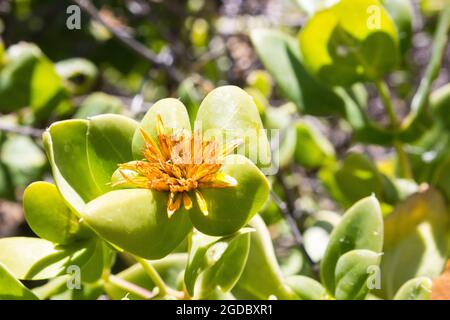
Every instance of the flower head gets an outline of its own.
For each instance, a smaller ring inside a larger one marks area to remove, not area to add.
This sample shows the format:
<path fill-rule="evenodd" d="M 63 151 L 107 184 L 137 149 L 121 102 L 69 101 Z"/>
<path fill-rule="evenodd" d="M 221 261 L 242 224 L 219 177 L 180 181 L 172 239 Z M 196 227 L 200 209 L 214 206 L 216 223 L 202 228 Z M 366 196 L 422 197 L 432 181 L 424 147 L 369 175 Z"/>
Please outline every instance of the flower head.
<path fill-rule="evenodd" d="M 221 148 L 218 142 L 214 139 L 204 140 L 199 129 L 191 135 L 184 132 L 170 134 L 166 129 L 160 115 L 156 117 L 157 123 L 157 136 L 158 144 L 143 128 L 139 129 L 145 142 L 143 154 L 146 159 L 119 164 L 119 171 L 124 180 L 113 183 L 114 186 L 125 184 L 130 184 L 139 188 L 146 188 L 169 193 L 167 205 L 167 211 L 169 218 L 183 205 L 186 210 L 190 210 L 193 206 L 191 195 L 194 194 L 199 207 L 204 215 L 208 215 L 208 209 L 200 188 L 225 188 L 237 186 L 237 181 L 232 177 L 220 172 L 225 156 L 232 152 L 241 142 L 235 140 Z"/>

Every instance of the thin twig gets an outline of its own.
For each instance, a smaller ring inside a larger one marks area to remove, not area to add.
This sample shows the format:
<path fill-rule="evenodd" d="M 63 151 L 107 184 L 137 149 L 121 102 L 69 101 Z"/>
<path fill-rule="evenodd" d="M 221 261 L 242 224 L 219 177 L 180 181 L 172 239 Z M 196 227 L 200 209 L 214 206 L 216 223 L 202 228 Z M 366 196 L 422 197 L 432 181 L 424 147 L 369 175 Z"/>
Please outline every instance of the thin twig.
<path fill-rule="evenodd" d="M 108 282 L 126 291 L 127 292 L 148 300 L 154 298 L 156 295 L 150 291 L 135 284 L 118 277 L 113 275 L 109 275 L 108 280 Z"/>
<path fill-rule="evenodd" d="M 313 272 L 318 276 L 318 267 L 316 263 L 312 260 L 305 248 L 303 238 L 291 211 L 289 209 L 287 204 L 279 198 L 277 194 L 271 189 L 270 194 L 272 199 L 277 206 L 289 225 L 290 229 L 295 241 L 304 257 L 305 257 L 308 264 Z"/>
<path fill-rule="evenodd" d="M 30 136 L 36 138 L 40 138 L 44 132 L 44 130 L 25 126 L 14 125 L 2 122 L 0 122 L 0 131 L 4 132 L 15 133 L 17 134 Z"/>
<path fill-rule="evenodd" d="M 88 0 L 71 0 L 79 6 L 93 19 L 101 24 L 110 31 L 113 36 L 123 44 L 145 59 L 156 65 L 158 67 L 165 70 L 172 79 L 173 80 L 178 83 L 182 81 L 182 78 L 180 74 L 173 66 L 171 61 L 167 61 L 167 59 L 161 55 L 155 53 L 137 41 L 130 35 L 125 31 L 114 27 L 110 25 L 100 16 L 99 12 L 95 6 Z"/>

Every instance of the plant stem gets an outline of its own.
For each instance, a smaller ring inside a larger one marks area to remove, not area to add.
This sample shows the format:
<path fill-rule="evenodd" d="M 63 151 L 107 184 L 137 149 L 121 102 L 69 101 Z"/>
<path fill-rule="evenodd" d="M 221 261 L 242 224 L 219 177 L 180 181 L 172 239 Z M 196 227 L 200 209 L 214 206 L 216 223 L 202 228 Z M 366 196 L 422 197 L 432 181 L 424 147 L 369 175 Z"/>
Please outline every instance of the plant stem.
<path fill-rule="evenodd" d="M 135 284 L 125 280 L 113 275 L 109 275 L 107 279 L 105 281 L 114 285 L 122 289 L 127 292 L 140 297 L 146 300 L 153 298 L 155 295 L 151 292 Z"/>
<path fill-rule="evenodd" d="M 389 90 L 385 82 L 380 80 L 379 80 L 375 82 L 375 84 L 379 93 L 385 109 L 387 111 L 391 126 L 396 132 L 399 128 L 399 122 L 396 115 L 395 111 L 390 95 Z"/>
<path fill-rule="evenodd" d="M 136 256 L 134 256 L 134 257 L 138 263 L 142 266 L 144 270 L 159 290 L 159 296 L 166 296 L 169 292 L 170 290 L 166 284 L 157 271 L 150 262 L 146 260 Z"/>
<path fill-rule="evenodd" d="M 283 215 L 290 228 L 292 234 L 300 250 L 314 274 L 317 276 L 319 272 L 317 264 L 312 260 L 305 248 L 304 245 L 303 237 L 297 225 L 293 212 L 294 202 L 289 205 L 282 201 L 275 192 L 271 189 L 270 194 L 272 199 L 277 206 L 280 211 Z M 277 179 L 280 183 L 285 193 L 287 192 L 287 188 L 284 181 L 281 176 L 277 175 Z"/>
<path fill-rule="evenodd" d="M 405 122 L 405 130 L 412 127 L 413 122 L 417 121 L 420 116 L 427 109 L 429 95 L 432 88 L 433 81 L 435 80 L 439 73 L 448 40 L 448 32 L 450 28 L 450 4 L 447 4 L 440 14 L 438 20 L 438 22 L 433 41 L 433 47 L 431 57 L 423 78 L 420 83 L 419 87 L 411 103 L 411 112 L 408 116 Z"/>
<path fill-rule="evenodd" d="M 384 107 L 387 112 L 390 122 L 390 124 L 396 136 L 399 132 L 401 124 L 396 115 L 395 111 L 389 91 L 388 87 L 384 81 L 379 80 L 374 82 L 375 83 Z M 412 179 L 411 165 L 407 154 L 404 149 L 402 142 L 397 138 L 396 138 L 394 142 L 394 147 L 396 151 L 399 167 L 400 172 L 400 176 L 403 178 Z"/>
<path fill-rule="evenodd" d="M 40 138 L 44 132 L 44 130 L 25 126 L 15 125 L 10 124 L 2 122 L 0 122 L 0 131 L 5 132 L 15 133 L 17 134 L 30 136 L 36 138 Z"/>

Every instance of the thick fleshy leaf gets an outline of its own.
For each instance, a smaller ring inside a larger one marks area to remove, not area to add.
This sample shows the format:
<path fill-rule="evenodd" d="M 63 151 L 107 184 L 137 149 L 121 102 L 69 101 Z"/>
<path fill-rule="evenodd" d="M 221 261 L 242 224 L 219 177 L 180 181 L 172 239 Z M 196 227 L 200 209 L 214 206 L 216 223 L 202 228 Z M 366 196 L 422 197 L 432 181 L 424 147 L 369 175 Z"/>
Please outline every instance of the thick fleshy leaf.
<path fill-rule="evenodd" d="M 344 162 L 326 166 L 321 169 L 319 176 L 328 192 L 332 195 L 335 200 L 345 207 L 349 207 L 355 202 L 374 193 L 378 197 L 385 196 L 383 191 L 391 191 L 391 193 L 396 193 L 392 190 L 392 185 L 389 180 L 385 179 L 378 170 L 373 162 L 365 155 L 357 153 L 351 153 L 345 157 Z M 388 190 L 384 190 L 385 186 Z"/>
<path fill-rule="evenodd" d="M 15 278 L 25 280 L 36 280 L 52 278 L 64 274 L 67 268 L 73 264 L 81 268 L 92 255 L 95 248 L 95 241 L 81 241 L 67 245 L 56 245 L 44 239 L 20 237 L 13 237 L 0 239 L 0 262 L 13 274 Z"/>
<path fill-rule="evenodd" d="M 44 135 L 44 145 L 52 167 L 53 177 L 58 188 L 61 194 L 71 207 L 73 207 L 77 212 L 81 211 L 86 202 L 97 197 L 102 194 L 101 188 L 94 179 L 90 170 L 86 151 L 87 145 L 88 120 L 66 120 L 68 121 L 57 122 L 51 125 Z"/>
<path fill-rule="evenodd" d="M 246 156 L 260 167 L 271 167 L 270 145 L 256 106 L 252 97 L 243 90 L 235 86 L 223 86 L 215 89 L 208 94 L 201 103 L 197 116 L 194 128 L 202 131 L 205 139 L 211 138 L 215 138 L 221 143 L 226 143 L 238 139 L 243 141 L 237 152 Z"/>
<path fill-rule="evenodd" d="M 276 258 L 269 231 L 260 216 L 255 216 L 249 223 L 251 227 L 255 229 L 251 234 L 250 250 L 246 265 L 242 274 L 232 291 L 233 294 L 239 299 L 258 299 L 265 300 L 272 297 L 280 299 L 296 299 L 297 295 L 283 281 L 283 276 Z"/>
<path fill-rule="evenodd" d="M 300 45 L 305 65 L 311 73 L 315 75 L 322 81 L 331 85 L 349 85 L 359 81 L 379 79 L 387 72 L 392 70 L 396 66 L 398 54 L 398 39 L 396 27 L 387 12 L 377 0 L 342 0 L 333 6 L 325 10 L 316 13 L 307 23 L 299 35 Z"/>
<path fill-rule="evenodd" d="M 379 197 L 381 194 L 383 183 L 382 177 L 373 163 L 364 155 L 356 153 L 350 153 L 345 159 L 342 165 L 335 174 L 336 183 L 342 193 L 350 204 L 355 202 L 374 193 Z"/>
<path fill-rule="evenodd" d="M 299 275 L 294 275 L 286 278 L 285 283 L 292 289 L 299 299 L 304 300 L 324 300 L 328 299 L 328 295 L 324 287 L 320 283 L 313 279 L 305 276 Z"/>
<path fill-rule="evenodd" d="M 395 295 L 393 299 L 396 300 L 429 300 L 431 296 L 432 286 L 433 284 L 430 278 L 426 277 L 419 277 L 410 280 L 403 284 L 400 288 Z"/>
<path fill-rule="evenodd" d="M 170 219 L 167 214 L 167 205 L 168 193 L 154 191 L 146 189 L 124 189 L 109 192 L 88 203 L 81 214 L 85 220 L 102 238 L 118 247 L 135 255 L 148 259 L 159 259 L 167 255 L 181 243 L 192 228 L 187 211 L 183 208 L 178 209 Z"/>
<path fill-rule="evenodd" d="M 132 138 L 137 125 L 135 121 L 126 117 L 117 115 L 100 115 L 87 120 L 70 120 L 58 122 L 51 125 L 44 135 L 44 144 L 52 166 L 53 176 L 61 194 L 68 203 L 72 207 L 79 213 L 82 209 L 84 204 L 111 190 L 110 180 L 118 164 L 132 160 L 131 147 Z"/>
<path fill-rule="evenodd" d="M 30 106 L 34 115 L 34 120 L 39 121 L 45 119 L 50 115 L 52 111 L 64 104 L 68 104 L 67 95 L 60 78 L 57 74 L 53 65 L 42 53 L 35 45 L 27 43 L 22 43 L 8 48 L 8 53 L 10 62 L 3 68 L 0 74 L 0 110 L 3 112 L 9 112 L 17 110 L 19 108 Z"/>
<path fill-rule="evenodd" d="M 1 160 L 6 167 L 11 176 L 12 183 L 17 187 L 23 187 L 32 181 L 38 180 L 42 175 L 47 162 L 45 155 L 42 149 L 38 147 L 31 137 L 20 135 L 9 135 L 3 143 L 1 149 Z"/>
<path fill-rule="evenodd" d="M 72 58 L 65 60 L 61 61 L 55 64 L 55 69 L 59 76 L 63 79 L 63 83 L 69 92 L 74 95 L 80 95 L 85 93 L 89 91 L 94 85 L 98 75 L 98 71 L 96 67 L 93 63 L 88 60 L 81 58 Z"/>
<path fill-rule="evenodd" d="M 341 98 L 329 88 L 321 84 L 308 73 L 305 68 L 303 62 L 296 39 L 282 32 L 274 30 L 262 30 L 254 30 L 251 35 L 251 39 L 259 57 L 286 98 L 294 102 L 301 111 L 307 114 L 320 115 L 338 114 L 344 112 L 344 104 Z"/>
<path fill-rule="evenodd" d="M 360 249 L 350 251 L 342 255 L 337 262 L 335 272 L 335 285 L 336 287 L 334 297 L 339 300 L 359 300 L 364 299 L 369 291 L 370 287 L 368 280 L 371 275 L 370 268 L 373 267 L 378 267 L 381 259 L 381 253 L 377 253 L 369 250 Z"/>
<path fill-rule="evenodd" d="M 414 194 L 396 207 L 394 212 L 385 219 L 385 237 L 384 254 L 381 265 L 381 289 L 378 294 L 386 298 L 392 298 L 398 289 L 408 280 L 420 276 L 426 276 L 432 278 L 439 276 L 445 265 L 448 246 L 449 214 L 444 197 L 435 188 Z"/>
<path fill-rule="evenodd" d="M 158 101 L 151 107 L 142 120 L 140 126 L 142 128 L 157 142 L 157 116 L 160 116 L 168 133 L 174 133 L 184 131 L 191 132 L 191 127 L 189 117 L 186 108 L 182 102 L 173 98 L 166 98 Z M 142 159 L 143 155 L 144 141 L 140 130 L 136 130 L 133 140 L 132 149 L 135 159 Z"/>
<path fill-rule="evenodd" d="M 334 161 L 335 155 L 334 149 L 332 145 L 323 134 L 311 125 L 305 122 L 300 122 L 295 125 L 296 131 L 296 138 L 295 161 L 306 168 L 311 169 L 320 167 L 326 164 L 326 163 Z"/>
<path fill-rule="evenodd" d="M 39 300 L 37 296 L 30 290 L 23 285 L 20 281 L 16 280 L 14 276 L 0 263 L 0 300 Z"/>
<path fill-rule="evenodd" d="M 322 282 L 330 294 L 334 294 L 336 287 L 335 273 L 337 264 L 340 257 L 347 252 L 358 249 L 365 249 L 380 253 L 382 249 L 383 241 L 383 220 L 380 205 L 375 197 L 371 196 L 363 199 L 354 204 L 344 215 L 341 221 L 333 231 L 330 237 L 329 243 L 321 264 L 321 276 Z"/>
<path fill-rule="evenodd" d="M 167 285 L 173 288 L 177 286 L 177 281 L 181 272 L 185 269 L 188 257 L 186 253 L 178 253 L 174 254 L 171 254 L 160 260 L 151 261 L 152 266 L 155 268 Z M 144 270 L 140 264 L 136 264 L 115 275 L 119 278 L 128 281 L 148 290 L 152 290 L 155 286 L 155 285 Z M 105 289 L 108 295 L 113 299 L 121 299 L 126 296 L 131 300 L 141 299 L 143 298 L 128 292 L 121 287 L 112 282 L 105 282 Z"/>
<path fill-rule="evenodd" d="M 209 215 L 205 215 L 200 209 L 197 201 L 194 201 L 194 206 L 189 212 L 191 220 L 195 228 L 205 234 L 215 236 L 221 236 L 230 235 L 236 232 L 247 224 L 247 223 L 257 212 L 264 204 L 268 197 L 270 188 L 268 180 L 256 166 L 249 160 L 241 155 L 230 155 L 225 158 L 225 162 L 221 169 L 221 172 L 234 178 L 237 182 L 237 186 L 225 188 L 211 188 L 199 189 L 205 200 Z"/>
<path fill-rule="evenodd" d="M 87 119 L 94 116 L 102 114 L 121 114 L 124 112 L 125 108 L 122 102 L 119 98 L 106 94 L 102 92 L 97 92 L 90 94 L 87 98 L 83 100 L 73 118 L 83 119 Z"/>
<path fill-rule="evenodd" d="M 31 229 L 40 237 L 49 241 L 61 244 L 65 244 L 76 241 L 81 236 L 86 235 L 86 231 L 80 230 L 81 226 L 77 217 L 65 203 L 55 185 L 43 181 L 33 183 L 26 188 L 23 197 L 23 203 L 26 220 Z M 80 231 L 82 233 L 77 235 Z"/>
<path fill-rule="evenodd" d="M 80 273 L 82 282 L 93 283 L 100 279 L 102 275 L 104 270 L 108 267 L 107 263 L 108 263 L 107 259 L 109 251 L 111 250 L 105 242 L 101 240 L 96 241 L 95 250 L 91 257 L 85 264 L 82 268 Z"/>
<path fill-rule="evenodd" d="M 249 229 L 241 229 L 238 233 L 229 237 L 221 238 L 207 236 L 200 233 L 194 233 L 192 237 L 191 246 L 189 252 L 189 258 L 184 277 L 186 287 L 190 295 L 200 299 L 206 297 L 213 292 L 217 286 L 224 292 L 230 291 L 238 280 L 245 266 L 249 251 L 250 241 Z"/>
<path fill-rule="evenodd" d="M 138 126 L 137 122 L 124 116 L 108 114 L 96 116 L 90 119 L 87 135 L 87 158 L 89 166 L 93 179 L 100 188 L 103 193 L 112 190 L 111 183 L 111 177 L 120 163 L 125 163 L 133 159 L 131 147 L 133 136 L 135 131 Z"/>

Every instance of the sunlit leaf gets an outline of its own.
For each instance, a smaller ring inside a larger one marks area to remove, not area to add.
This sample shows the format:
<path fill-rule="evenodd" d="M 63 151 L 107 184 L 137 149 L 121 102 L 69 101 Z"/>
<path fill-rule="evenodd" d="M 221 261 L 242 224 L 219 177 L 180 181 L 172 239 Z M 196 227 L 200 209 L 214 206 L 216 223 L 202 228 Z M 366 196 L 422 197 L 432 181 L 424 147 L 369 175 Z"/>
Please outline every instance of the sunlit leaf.
<path fill-rule="evenodd" d="M 69 266 L 76 266 L 81 268 L 92 255 L 95 248 L 95 241 L 82 241 L 67 245 L 57 245 L 45 240 L 36 238 L 14 237 L 0 239 L 0 262 L 13 274 L 15 278 L 25 280 L 36 280 L 52 278 L 64 274 Z"/>
<path fill-rule="evenodd" d="M 16 280 L 14 276 L 0 263 L 0 300 L 38 300 L 38 297 L 31 291 L 23 285 L 20 281 Z"/>
<path fill-rule="evenodd" d="M 377 0 L 342 0 L 333 6 L 317 13 L 311 18 L 300 32 L 299 36 L 300 46 L 305 65 L 309 71 L 322 81 L 331 85 L 349 85 L 360 81 L 380 79 L 385 73 L 392 70 L 397 65 L 398 49 L 398 39 L 396 27 L 386 10 L 381 6 Z"/>
<path fill-rule="evenodd" d="M 387 217 L 385 223 L 385 238 L 384 253 L 381 265 L 381 275 L 382 285 L 379 295 L 388 298 L 393 297 L 402 284 L 410 279 L 421 276 L 426 276 L 432 278 L 438 276 L 445 266 L 448 243 L 449 217 L 445 201 L 441 194 L 436 189 L 429 189 L 413 195 L 396 207 L 394 212 Z"/>
<path fill-rule="evenodd" d="M 358 249 L 364 249 L 379 253 L 382 251 L 383 239 L 383 220 L 380 205 L 375 197 L 371 196 L 363 199 L 354 204 L 344 215 L 342 219 L 332 232 L 328 245 L 321 264 L 321 277 L 323 285 L 327 288 L 328 292 L 333 295 L 337 285 L 335 277 L 338 261 L 342 255 L 350 251 Z"/>

